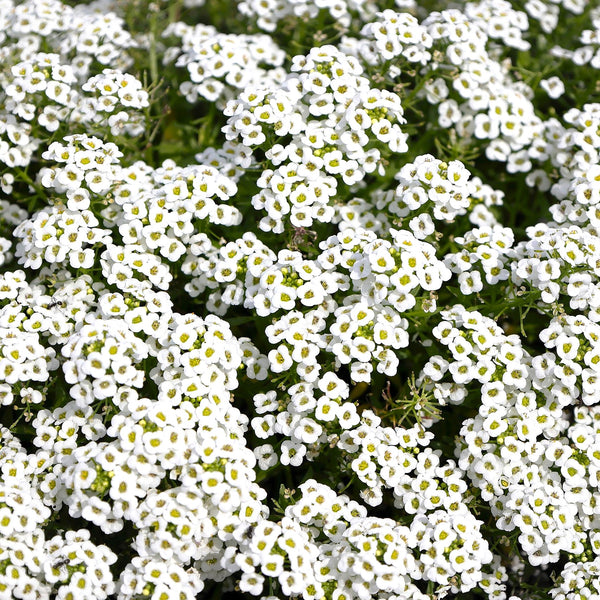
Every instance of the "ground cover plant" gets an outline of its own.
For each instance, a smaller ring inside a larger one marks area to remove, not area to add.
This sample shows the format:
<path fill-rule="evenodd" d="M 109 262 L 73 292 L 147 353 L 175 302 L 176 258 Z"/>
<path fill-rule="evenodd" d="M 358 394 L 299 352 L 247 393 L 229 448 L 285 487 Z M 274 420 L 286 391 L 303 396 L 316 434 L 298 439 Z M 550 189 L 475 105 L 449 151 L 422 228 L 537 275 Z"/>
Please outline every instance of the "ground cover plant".
<path fill-rule="evenodd" d="M 271 600 L 599 599 L 600 590 L 600 6 L 585 0 L 190 0 L 62 2 L 58 0 L 0 1 L 0 600 L 182 600 L 244 597 Z"/>

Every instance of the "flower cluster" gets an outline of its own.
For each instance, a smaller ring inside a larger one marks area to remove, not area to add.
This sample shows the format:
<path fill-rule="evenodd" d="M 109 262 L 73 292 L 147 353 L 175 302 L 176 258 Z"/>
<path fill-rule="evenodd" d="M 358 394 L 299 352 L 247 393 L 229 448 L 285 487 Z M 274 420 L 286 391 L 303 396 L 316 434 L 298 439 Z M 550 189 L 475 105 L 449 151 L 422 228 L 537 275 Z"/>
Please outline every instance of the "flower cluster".
<path fill-rule="evenodd" d="M 281 0 L 270 0 L 266 3 L 259 0 L 241 0 L 238 5 L 238 9 L 241 15 L 248 16 L 256 20 L 258 27 L 265 31 L 274 32 L 281 23 L 291 20 L 308 22 L 318 16 L 321 11 L 326 12 L 330 18 L 336 21 L 343 26 L 349 26 L 355 13 L 359 19 L 367 20 L 376 8 L 376 3 L 371 0 L 326 0 L 314 3 L 309 0 L 300 0 L 288 3 Z M 405 4 L 407 0 L 398 0 Z M 409 0 L 409 4 L 413 3 Z"/>
<path fill-rule="evenodd" d="M 575 64 L 582 65 L 589 64 L 592 68 L 596 69 L 600 68 L 600 40 L 599 36 L 600 26 L 600 20 L 597 15 L 592 21 L 593 29 L 586 29 L 582 31 L 579 40 L 582 45 L 574 50 L 570 50 L 560 47 L 556 47 L 552 50 L 555 55 L 572 60 Z M 576 9 L 571 11 L 578 13 L 582 12 L 584 7 L 580 0 L 576 5 Z"/>
<path fill-rule="evenodd" d="M 457 216 L 466 214 L 473 204 L 473 199 L 476 195 L 476 182 L 469 180 L 470 172 L 458 161 L 453 161 L 449 164 L 443 162 L 430 155 L 418 156 L 415 162 L 404 165 L 394 178 L 400 182 L 393 195 L 388 192 L 376 192 L 374 196 L 379 210 L 385 210 L 395 217 L 407 220 L 409 228 L 418 239 L 426 239 L 435 232 L 434 220 L 454 221 Z"/>
<path fill-rule="evenodd" d="M 527 176 L 527 183 L 548 191 L 561 201 L 551 207 L 552 216 L 559 224 L 568 221 L 576 224 L 596 226 L 598 217 L 595 213 L 597 190 L 595 166 L 598 156 L 595 143 L 600 115 L 600 106 L 596 103 L 585 104 L 581 109 L 572 108 L 563 115 L 564 124 L 556 119 L 550 119 L 544 123 L 542 134 L 527 151 L 531 160 L 542 166 L 549 163 L 557 172 L 548 174 L 547 170 L 540 168 L 534 170 Z"/>
<path fill-rule="evenodd" d="M 412 15 L 408 13 L 399 13 L 389 9 L 377 14 L 377 20 L 366 24 L 362 29 L 362 42 L 347 40 L 345 44 L 357 46 L 361 56 L 370 64 L 376 64 L 381 61 L 388 61 L 402 58 L 411 63 L 425 64 L 432 58 L 429 50 L 433 44 L 433 39 L 424 26 Z M 397 64 L 391 64 L 389 73 L 394 76 L 400 76 L 401 70 Z M 369 45 L 365 44 L 363 40 L 373 40 Z"/>
<path fill-rule="evenodd" d="M 600 524 L 600 104 L 596 101 L 600 10 L 584 0 L 394 0 L 184 0 L 180 2 L 0 0 L 0 600 L 192 600 L 236 594 L 268 600 L 440 600 L 448 596 L 505 600 L 572 600 L 599 596 Z"/>
<path fill-rule="evenodd" d="M 597 323 L 585 317 L 562 316 L 551 320 L 549 327 L 540 332 L 540 337 L 547 349 L 554 350 L 555 357 L 548 353 L 549 362 L 547 367 L 561 384 L 570 388 L 572 398 L 580 400 L 587 406 L 596 405 L 600 399 L 598 384 L 598 373 L 600 369 L 600 327 Z"/>
<path fill-rule="evenodd" d="M 47 467 L 48 457 L 41 456 L 32 461 L 19 442 L 6 428 L 0 430 L 2 470 L 2 483 L 0 487 L 0 526 L 2 533 L 0 544 L 0 583 L 3 597 L 19 598 L 46 597 L 53 593 L 62 598 L 82 597 L 103 600 L 113 592 L 115 587 L 110 567 L 118 558 L 106 545 L 96 545 L 90 541 L 90 532 L 86 529 L 67 531 L 64 536 L 57 535 L 47 540 L 40 528 L 52 513 L 44 501 L 44 487 L 39 482 L 39 476 Z"/>
<path fill-rule="evenodd" d="M 74 211 L 84 211 L 90 207 L 90 200 L 93 195 L 105 197 L 113 182 L 114 168 L 122 154 L 116 145 L 110 142 L 106 143 L 96 137 L 83 134 L 64 137 L 62 142 L 53 142 L 43 154 L 43 158 L 57 164 L 40 170 L 39 178 L 41 183 L 44 187 L 55 191 L 59 194 L 65 194 L 67 202 L 63 202 L 67 209 Z"/>
<path fill-rule="evenodd" d="M 275 44 L 269 35 L 232 35 L 218 33 L 214 27 L 202 25 L 191 27 L 178 21 L 165 30 L 164 36 L 175 36 L 178 40 L 178 44 L 167 51 L 164 61 L 166 65 L 176 58 L 175 66 L 187 68 L 189 75 L 180 85 L 180 91 L 192 105 L 200 98 L 215 102 L 221 107 L 246 88 L 255 89 L 267 88 L 279 84 L 285 76 L 285 71 L 281 68 L 284 58 L 284 52 Z M 263 63 L 267 68 L 261 67 Z"/>
<path fill-rule="evenodd" d="M 68 57 L 76 75 L 83 78 L 89 74 L 94 62 L 102 65 L 125 70 L 132 66 L 134 58 L 127 52 L 137 45 L 130 32 L 126 29 L 124 19 L 114 12 L 115 6 L 98 2 L 89 5 L 82 4 L 72 7 L 57 0 L 28 0 L 21 2 L 7 0 L 3 3 L 2 52 L 3 56 L 10 57 L 16 56 L 20 59 L 27 59 L 32 52 L 39 51 L 42 45 L 46 46 L 50 51 Z"/>
<path fill-rule="evenodd" d="M 567 563 L 555 587 L 550 590 L 551 597 L 555 600 L 579 600 L 586 597 L 592 597 L 600 592 L 599 567 L 599 560 L 596 559 L 592 562 L 571 562 Z"/>
<path fill-rule="evenodd" d="M 267 576 L 277 579 L 286 595 L 300 594 L 305 598 L 316 598 L 328 593 L 336 598 L 351 597 L 366 598 L 382 593 L 400 594 L 403 598 L 419 599 L 426 598 L 413 581 L 424 577 L 431 581 L 439 594 L 471 590 L 478 579 L 481 564 L 491 561 L 491 554 L 484 543 L 478 541 L 478 522 L 464 514 L 451 515 L 442 510 L 435 511 L 427 517 L 416 518 L 410 526 L 402 525 L 389 518 L 368 517 L 365 509 L 344 495 L 338 495 L 330 487 L 309 479 L 300 486 L 301 497 L 287 507 L 280 523 L 262 522 L 254 530 L 252 538 L 241 546 L 239 554 L 226 557 L 233 571 L 243 570 L 239 588 L 259 596 Z"/>
<path fill-rule="evenodd" d="M 541 303 L 552 304 L 562 296 L 568 298 L 569 306 L 573 309 L 587 310 L 587 316 L 597 322 L 600 318 L 598 310 L 600 299 L 596 285 L 599 265 L 598 258 L 597 236 L 575 225 L 568 227 L 555 227 L 545 224 L 540 224 L 528 231 L 530 240 L 522 242 L 514 248 L 516 255 L 512 263 L 512 281 L 517 285 L 525 284 L 540 292 Z"/>
<path fill-rule="evenodd" d="M 265 154 L 274 168 L 264 169 L 257 183 L 261 191 L 252 197 L 252 206 L 257 210 L 264 210 L 268 213 L 260 222 L 260 229 L 282 233 L 285 221 L 296 227 L 310 227 L 314 221 L 330 222 L 334 213 L 330 203 L 342 183 L 348 186 L 358 183 L 366 174 L 384 170 L 382 160 L 386 154 L 407 151 L 406 136 L 399 127 L 404 121 L 400 98 L 395 93 L 371 87 L 358 62 L 332 46 L 322 46 L 294 59 L 291 72 L 275 91 L 263 90 L 244 94 L 227 105 L 224 113 L 230 117 L 224 131 L 228 140 L 239 140 L 245 147 L 254 148 L 263 146 L 269 137 L 269 148 Z M 282 144 L 289 135 L 292 142 Z"/>
<path fill-rule="evenodd" d="M 145 124 L 143 116 L 139 110 L 149 106 L 148 93 L 142 86 L 141 82 L 131 75 L 114 69 L 104 69 L 101 74 L 92 77 L 80 88 L 92 96 L 85 106 L 85 110 L 79 109 L 83 114 L 80 118 L 79 114 L 74 118 L 89 121 L 85 112 L 89 111 L 92 123 L 103 124 L 106 120 L 113 135 L 125 134 L 135 136 L 142 134 L 145 130 Z"/>
<path fill-rule="evenodd" d="M 454 273 L 458 274 L 457 278 L 461 293 L 465 295 L 481 292 L 485 284 L 492 285 L 509 279 L 510 273 L 506 267 L 511 265 L 512 254 L 511 250 L 514 240 L 513 230 L 497 225 L 492 226 L 484 226 L 468 231 L 465 235 L 455 238 L 455 242 L 461 247 L 460 251 L 447 254 L 445 260 L 447 266 Z"/>

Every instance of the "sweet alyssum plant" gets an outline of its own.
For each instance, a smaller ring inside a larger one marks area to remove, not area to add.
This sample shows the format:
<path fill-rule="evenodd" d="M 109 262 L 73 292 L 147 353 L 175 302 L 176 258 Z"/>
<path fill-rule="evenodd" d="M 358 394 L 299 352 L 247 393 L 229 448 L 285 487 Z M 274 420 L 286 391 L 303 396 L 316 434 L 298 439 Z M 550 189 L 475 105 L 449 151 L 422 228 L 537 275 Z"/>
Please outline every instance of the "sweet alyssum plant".
<path fill-rule="evenodd" d="M 57 0 L 0 1 L 0 600 L 118 600 L 259 597 L 265 600 L 430 600 L 449 598 L 581 600 L 600 597 L 600 100 L 600 9 L 586 0 L 485 0 L 453 3 L 442 0 L 214 0 L 61 2 Z"/>

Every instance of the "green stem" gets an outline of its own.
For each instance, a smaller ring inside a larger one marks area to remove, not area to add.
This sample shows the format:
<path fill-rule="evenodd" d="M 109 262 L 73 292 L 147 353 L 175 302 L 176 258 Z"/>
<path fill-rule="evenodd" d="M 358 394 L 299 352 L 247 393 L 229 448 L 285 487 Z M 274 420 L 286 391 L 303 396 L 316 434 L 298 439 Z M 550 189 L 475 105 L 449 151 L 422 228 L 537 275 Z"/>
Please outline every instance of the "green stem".
<path fill-rule="evenodd" d="M 156 38 L 158 31 L 158 14 L 156 11 L 152 11 L 150 15 L 150 31 L 149 38 L 150 42 L 149 47 L 149 62 L 151 82 L 153 85 L 157 83 L 159 79 L 158 68 L 158 59 L 156 45 Z"/>
<path fill-rule="evenodd" d="M 170 3 L 168 9 L 168 23 L 171 24 L 176 22 L 180 20 L 181 12 L 183 6 L 183 0 L 179 0 Z"/>

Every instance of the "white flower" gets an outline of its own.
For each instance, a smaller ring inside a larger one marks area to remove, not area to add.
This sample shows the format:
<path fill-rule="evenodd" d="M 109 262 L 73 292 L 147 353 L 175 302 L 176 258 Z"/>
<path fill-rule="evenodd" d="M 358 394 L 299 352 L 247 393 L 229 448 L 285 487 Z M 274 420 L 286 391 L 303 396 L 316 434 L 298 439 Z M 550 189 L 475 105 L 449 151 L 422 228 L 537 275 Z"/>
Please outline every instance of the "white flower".
<path fill-rule="evenodd" d="M 285 372 L 292 366 L 293 362 L 290 352 L 287 346 L 281 343 L 275 350 L 271 350 L 268 355 L 271 370 L 276 373 Z"/>
<path fill-rule="evenodd" d="M 326 372 L 323 376 L 319 378 L 318 385 L 319 389 L 329 398 L 333 399 L 338 398 L 346 398 L 349 390 L 347 384 L 332 372 Z"/>
<path fill-rule="evenodd" d="M 350 429 L 356 425 L 360 422 L 360 418 L 357 412 L 356 405 L 352 403 L 346 402 L 341 405 L 337 411 L 337 415 L 338 421 L 340 425 L 343 429 Z"/>
<path fill-rule="evenodd" d="M 272 445 L 268 444 L 264 444 L 255 448 L 254 453 L 258 461 L 258 465 L 261 470 L 267 470 L 278 463 L 278 457 Z"/>
<path fill-rule="evenodd" d="M 463 294 L 468 295 L 479 292 L 483 289 L 483 284 L 482 280 L 481 275 L 478 271 L 467 271 L 459 274 L 458 279 L 460 285 L 460 289 Z"/>
<path fill-rule="evenodd" d="M 306 454 L 306 446 L 301 443 L 295 443 L 285 439 L 281 447 L 281 453 L 280 460 L 281 464 L 285 466 L 289 465 L 294 466 L 298 466 L 303 463 L 303 459 Z"/>
<path fill-rule="evenodd" d="M 323 396 L 317 400 L 317 404 L 315 410 L 315 417 L 320 421 L 328 422 L 334 420 L 338 415 L 339 405 L 331 400 L 325 396 Z"/>
<path fill-rule="evenodd" d="M 554 76 L 547 79 L 540 80 L 540 87 L 547 93 L 549 97 L 553 99 L 557 99 L 565 93 L 565 87 L 563 82 L 558 76 Z"/>

